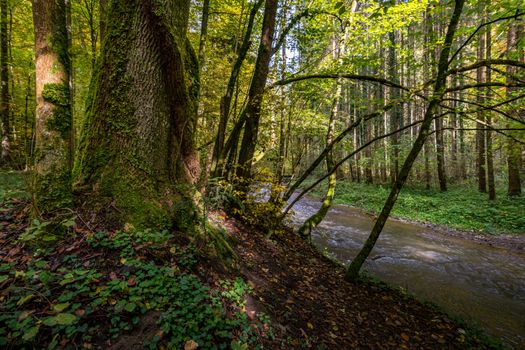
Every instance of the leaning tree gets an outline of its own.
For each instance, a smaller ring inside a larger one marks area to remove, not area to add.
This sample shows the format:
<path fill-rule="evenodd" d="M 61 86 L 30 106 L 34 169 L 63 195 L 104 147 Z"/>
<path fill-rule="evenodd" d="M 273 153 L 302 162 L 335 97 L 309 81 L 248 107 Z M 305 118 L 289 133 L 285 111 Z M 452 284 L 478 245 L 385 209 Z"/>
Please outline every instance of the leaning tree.
<path fill-rule="evenodd" d="M 129 223 L 136 226 L 168 226 L 176 222 L 179 226 L 190 223 L 194 213 L 193 186 L 199 174 L 199 164 L 194 147 L 194 137 L 199 86 L 198 60 L 186 36 L 188 24 L 190 0 L 115 0 L 109 2 L 106 14 L 105 38 L 100 58 L 92 80 L 87 106 L 86 118 L 79 144 L 79 153 L 74 167 L 75 191 L 81 203 L 101 212 L 111 212 L 119 224 Z"/>

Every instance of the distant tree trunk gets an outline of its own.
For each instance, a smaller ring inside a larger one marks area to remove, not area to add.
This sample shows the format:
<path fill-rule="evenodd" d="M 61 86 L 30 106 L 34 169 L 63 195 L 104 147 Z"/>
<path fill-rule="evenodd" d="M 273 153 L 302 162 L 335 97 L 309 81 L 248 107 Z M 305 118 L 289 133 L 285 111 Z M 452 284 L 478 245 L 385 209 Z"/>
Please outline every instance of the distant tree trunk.
<path fill-rule="evenodd" d="M 186 36 L 188 23 L 190 0 L 112 0 L 107 7 L 108 24 L 100 63 L 95 73 L 86 114 L 86 120 L 80 140 L 79 153 L 75 166 L 76 190 L 88 206 L 105 208 L 106 213 L 112 207 L 118 208 L 113 215 L 119 224 L 129 223 L 136 226 L 170 227 L 175 224 L 182 229 L 189 229 L 195 223 L 194 187 L 200 171 L 198 158 L 194 146 L 194 134 L 196 126 L 199 79 L 197 57 Z"/>
<path fill-rule="evenodd" d="M 255 151 L 258 135 L 258 131 L 261 114 L 261 106 L 269 70 L 269 66 L 272 55 L 274 31 L 278 4 L 278 0 L 266 0 L 260 45 L 250 88 L 248 95 L 248 100 L 245 112 L 246 114 L 246 119 L 243 137 L 239 154 L 237 173 L 238 177 L 242 179 L 249 179 L 251 176 L 251 165 Z"/>
<path fill-rule="evenodd" d="M 495 184 L 494 173 L 494 164 L 492 144 L 492 132 L 490 128 L 487 128 L 486 135 L 486 147 L 487 169 L 488 191 L 489 196 L 489 200 L 495 200 L 496 198 Z M 492 42 L 491 37 L 491 27 L 488 25 L 486 35 L 486 59 L 489 60 L 492 58 L 491 51 Z M 492 82 L 491 67 L 486 67 L 485 74 L 486 82 L 488 83 Z M 487 110 L 486 122 L 488 126 L 491 126 L 492 120 L 491 112 Z M 487 86 L 486 91 L 486 97 L 489 102 L 492 96 L 491 88 Z M 488 18 L 487 14 L 485 17 Z M 490 5 L 490 0 L 488 2 Z"/>
<path fill-rule="evenodd" d="M 393 31 L 388 34 L 390 42 L 388 58 L 389 62 L 388 66 L 389 68 L 389 79 L 395 83 L 399 83 L 399 73 L 397 69 L 396 44 L 396 32 Z M 392 136 L 391 168 L 391 180 L 393 184 L 396 180 L 399 169 L 399 135 L 396 134 Z M 390 131 L 399 130 L 403 116 L 403 110 L 401 109 L 401 105 L 396 105 L 392 110 L 390 114 Z M 390 97 L 391 101 L 399 99 L 400 96 L 399 89 L 392 87 L 390 89 Z M 395 5 L 395 0 L 391 2 Z"/>
<path fill-rule="evenodd" d="M 508 196 L 517 196 L 521 195 L 521 181 L 520 177 L 521 157 L 521 149 L 520 144 L 516 142 L 511 138 L 507 138 L 507 142 L 506 146 L 507 152 L 508 174 Z M 513 52 L 515 52 L 520 32 L 522 32 L 522 26 L 512 23 L 509 29 L 507 39 L 507 51 L 510 57 L 513 58 Z M 507 66 L 507 72 L 509 76 L 506 82 L 511 84 L 512 80 L 511 76 L 515 73 L 516 69 L 510 66 Z M 514 88 L 507 88 L 506 94 L 509 98 L 514 96 L 515 90 Z M 519 58 L 523 61 L 523 55 L 521 53 Z"/>
<path fill-rule="evenodd" d="M 0 74 L 1 92 L 0 109 L 1 127 L 2 135 L 1 148 L 0 165 L 7 163 L 10 153 L 10 111 L 9 80 L 8 57 L 8 37 L 7 33 L 8 23 L 8 9 L 7 0 L 0 0 L 0 12 L 1 10 L 0 19 Z"/>
<path fill-rule="evenodd" d="M 456 0 L 454 10 L 447 31 L 439 59 L 438 67 L 434 87 L 432 93 L 418 136 L 413 145 L 403 165 L 380 214 L 379 215 L 369 236 L 363 247 L 349 266 L 346 272 L 346 278 L 350 280 L 354 280 L 359 276 L 359 272 L 362 266 L 374 247 L 395 203 L 400 192 L 408 177 L 410 171 L 428 136 L 436 110 L 441 102 L 445 92 L 447 76 L 446 72 L 449 66 L 448 62 L 452 45 L 457 27 L 461 16 L 465 0 Z"/>
<path fill-rule="evenodd" d="M 36 72 L 36 96 L 37 104 L 36 113 L 34 183 L 34 207 L 41 214 L 49 214 L 56 210 L 72 205 L 71 177 L 72 151 L 71 137 L 72 119 L 70 97 L 69 76 L 71 67 L 68 46 L 68 37 L 66 25 L 66 4 L 64 0 L 33 0 L 33 15 L 35 32 Z"/>
<path fill-rule="evenodd" d="M 447 191 L 447 186 L 445 170 L 445 150 L 443 134 L 443 118 L 442 117 L 435 119 L 436 141 L 436 148 L 437 168 L 438 178 L 440 187 L 440 191 L 444 192 Z"/>
<path fill-rule="evenodd" d="M 476 154 L 477 152 L 476 164 L 478 179 L 478 187 L 479 191 L 485 193 L 487 188 L 486 181 L 486 169 L 485 167 L 486 163 L 485 154 L 486 156 L 485 147 L 485 133 L 484 131 L 485 111 L 479 111 L 477 118 L 480 122 L 477 122 L 476 127 Z M 485 40 L 484 35 L 479 35 L 478 46 L 478 60 L 483 60 L 485 53 Z M 483 95 L 485 88 L 478 88 L 477 101 L 479 104 L 483 104 L 485 99 Z M 477 82 L 481 84 L 484 82 L 483 75 L 484 68 L 477 68 Z"/>

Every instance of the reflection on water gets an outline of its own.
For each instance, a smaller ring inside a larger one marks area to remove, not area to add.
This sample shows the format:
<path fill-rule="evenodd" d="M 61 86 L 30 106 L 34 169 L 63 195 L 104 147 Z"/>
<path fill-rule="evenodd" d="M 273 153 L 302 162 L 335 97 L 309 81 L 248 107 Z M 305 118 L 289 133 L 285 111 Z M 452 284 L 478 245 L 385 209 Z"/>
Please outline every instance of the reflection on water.
<path fill-rule="evenodd" d="M 387 282 L 402 286 L 421 299 L 434 302 L 452 313 L 477 322 L 490 333 L 503 338 L 505 342 L 516 348 L 525 348 L 525 254 L 501 248 L 493 247 L 450 236 L 423 226 L 389 220 L 370 257 L 365 265 L 365 270 Z M 313 233 L 313 241 L 319 248 L 324 249 L 344 263 L 349 263 L 361 247 L 373 225 L 373 218 L 356 209 L 346 206 L 335 206 L 328 214 L 325 220 Z M 299 225 L 319 208 L 320 202 L 306 197 L 295 205 L 293 223 Z"/>

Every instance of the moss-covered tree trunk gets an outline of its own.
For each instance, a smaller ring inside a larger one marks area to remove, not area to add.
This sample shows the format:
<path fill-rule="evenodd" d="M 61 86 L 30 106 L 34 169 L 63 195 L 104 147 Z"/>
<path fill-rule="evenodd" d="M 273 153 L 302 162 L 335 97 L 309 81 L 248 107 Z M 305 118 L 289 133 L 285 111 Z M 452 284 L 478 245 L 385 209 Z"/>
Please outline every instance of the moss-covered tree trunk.
<path fill-rule="evenodd" d="M 129 223 L 138 226 L 170 226 L 175 218 L 179 227 L 191 226 L 193 215 L 193 186 L 199 175 L 199 164 L 194 147 L 194 136 L 199 86 L 197 58 L 186 36 L 190 0 L 116 0 L 109 2 L 106 15 L 107 25 L 101 57 L 93 78 L 84 126 L 79 145 L 79 153 L 75 167 L 75 190 L 83 195 L 78 198 L 88 205 L 102 208 L 115 207 L 115 218 L 119 224 Z"/>
<path fill-rule="evenodd" d="M 68 39 L 66 27 L 66 6 L 64 0 L 33 0 L 33 15 L 35 32 L 36 72 L 36 126 L 35 135 L 36 141 L 34 158 L 34 206 L 37 211 L 43 214 L 49 214 L 58 209 L 72 205 L 71 176 L 72 155 L 71 138 L 72 116 L 71 112 L 69 83 L 70 59 L 68 51 Z"/>
<path fill-rule="evenodd" d="M 320 224 L 332 206 L 337 183 L 337 176 L 336 171 L 330 174 L 328 181 L 328 187 L 319 210 L 307 219 L 299 229 L 298 232 L 302 238 L 307 239 L 311 237 L 311 232 L 316 226 Z M 336 94 L 333 103 L 330 115 L 326 139 L 327 146 L 333 142 L 334 138 L 334 134 L 335 124 L 338 113 L 342 88 L 342 84 L 338 80 L 336 88 Z M 326 156 L 326 161 L 327 171 L 329 172 L 335 165 L 333 150 L 330 150 Z"/>

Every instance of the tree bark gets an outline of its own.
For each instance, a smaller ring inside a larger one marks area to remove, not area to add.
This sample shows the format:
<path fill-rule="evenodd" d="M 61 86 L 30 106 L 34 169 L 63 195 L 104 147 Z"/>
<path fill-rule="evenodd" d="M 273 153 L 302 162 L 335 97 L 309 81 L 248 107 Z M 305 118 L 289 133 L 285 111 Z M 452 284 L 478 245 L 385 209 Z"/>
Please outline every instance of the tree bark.
<path fill-rule="evenodd" d="M 455 0 L 455 8 L 448 27 L 447 32 L 439 60 L 435 84 L 418 136 L 402 167 L 382 210 L 378 217 L 372 230 L 365 244 L 348 268 L 346 274 L 346 278 L 350 280 L 355 280 L 359 275 L 360 269 L 372 250 L 387 220 L 400 192 L 408 177 L 410 171 L 428 136 L 435 112 L 441 101 L 445 92 L 449 57 L 456 30 L 460 19 L 464 4 L 464 0 Z"/>
<path fill-rule="evenodd" d="M 88 205 L 119 208 L 114 215 L 119 224 L 130 223 L 136 226 L 170 227 L 175 224 L 182 229 L 190 229 L 195 220 L 194 199 L 194 185 L 199 176 L 199 164 L 194 145 L 199 85 L 198 60 L 186 36 L 189 16 L 189 0 L 116 0 L 109 3 L 107 13 L 108 23 L 100 64 L 94 76 L 75 168 L 76 188 Z"/>
<path fill-rule="evenodd" d="M 37 102 L 36 113 L 34 181 L 34 207 L 39 214 L 49 214 L 56 210 L 72 205 L 71 176 L 72 153 L 71 134 L 72 120 L 69 83 L 70 59 L 68 48 L 68 38 L 66 26 L 66 4 L 64 0 L 59 1 L 51 0 L 33 0 L 33 14 L 35 33 L 36 98 Z"/>
<path fill-rule="evenodd" d="M 272 55 L 276 16 L 278 4 L 278 0 L 266 0 L 264 16 L 260 43 L 256 63 L 248 96 L 248 100 L 245 112 L 246 114 L 246 119 L 243 137 L 239 154 L 237 176 L 241 179 L 249 179 L 251 176 L 251 166 L 257 142 L 259 124 L 261 116 L 261 106 L 269 70 L 269 66 Z"/>
<path fill-rule="evenodd" d="M 9 81 L 8 58 L 8 37 L 7 33 L 8 23 L 8 9 L 7 0 L 0 0 L 0 79 L 1 86 L 0 91 L 0 107 L 1 129 L 2 133 L 1 146 L 0 165 L 6 164 L 10 156 L 10 110 Z"/>

